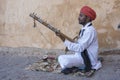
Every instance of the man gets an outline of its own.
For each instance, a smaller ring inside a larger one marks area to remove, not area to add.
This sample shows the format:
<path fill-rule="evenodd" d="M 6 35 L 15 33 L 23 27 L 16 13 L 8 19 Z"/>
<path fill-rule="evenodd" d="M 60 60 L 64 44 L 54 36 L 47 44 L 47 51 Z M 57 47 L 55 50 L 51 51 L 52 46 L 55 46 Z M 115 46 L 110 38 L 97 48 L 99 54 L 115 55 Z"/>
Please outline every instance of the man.
<path fill-rule="evenodd" d="M 89 76 L 91 76 L 94 72 L 94 71 L 99 69 L 102 66 L 100 61 L 98 59 L 98 44 L 97 33 L 95 29 L 92 24 L 92 21 L 95 20 L 96 16 L 96 15 L 95 11 L 91 8 L 87 6 L 84 6 L 80 11 L 79 18 L 78 16 L 79 24 L 81 24 L 83 26 L 79 33 L 77 41 L 73 42 L 71 42 L 66 39 L 58 33 L 55 34 L 60 37 L 64 43 L 65 45 L 68 49 L 69 50 L 74 52 L 76 54 L 65 55 L 61 55 L 58 57 L 58 61 L 62 69 L 62 73 L 66 74 L 70 73 L 70 69 L 73 67 L 80 67 L 84 65 L 85 66 L 84 69 L 84 75 Z"/>

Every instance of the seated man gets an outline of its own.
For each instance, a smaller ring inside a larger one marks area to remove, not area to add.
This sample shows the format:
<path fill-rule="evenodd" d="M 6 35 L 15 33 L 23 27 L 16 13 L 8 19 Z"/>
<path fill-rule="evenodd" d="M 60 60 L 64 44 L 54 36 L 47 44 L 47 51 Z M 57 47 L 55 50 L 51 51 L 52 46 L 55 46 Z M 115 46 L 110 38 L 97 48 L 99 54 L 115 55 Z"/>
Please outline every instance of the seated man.
<path fill-rule="evenodd" d="M 92 24 L 92 21 L 95 20 L 96 16 L 96 15 L 95 11 L 91 8 L 87 6 L 84 6 L 80 11 L 79 18 L 78 16 L 79 24 L 81 24 L 83 26 L 79 33 L 77 41 L 73 42 L 69 41 L 62 36 L 58 33 L 56 33 L 57 37 L 58 35 L 64 43 L 65 45 L 68 49 L 69 50 L 74 52 L 74 54 L 65 55 L 61 55 L 58 57 L 58 61 L 62 69 L 62 73 L 66 74 L 70 73 L 71 68 L 74 67 L 78 67 L 78 68 L 84 65 L 85 66 L 84 70 L 84 74 L 87 76 L 91 76 L 94 72 L 96 70 L 97 70 L 102 67 L 101 63 L 98 59 L 98 42 L 97 33 L 95 29 Z"/>

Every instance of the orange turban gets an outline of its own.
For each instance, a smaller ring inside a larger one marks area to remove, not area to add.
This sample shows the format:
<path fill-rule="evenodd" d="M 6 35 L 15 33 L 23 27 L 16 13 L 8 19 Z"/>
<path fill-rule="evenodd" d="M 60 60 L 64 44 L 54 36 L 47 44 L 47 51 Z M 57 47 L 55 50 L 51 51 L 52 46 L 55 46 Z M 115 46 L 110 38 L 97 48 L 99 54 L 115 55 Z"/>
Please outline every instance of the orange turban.
<path fill-rule="evenodd" d="M 91 18 L 91 20 L 95 20 L 96 16 L 96 12 L 91 8 L 87 6 L 85 6 L 81 8 L 80 12 Z"/>

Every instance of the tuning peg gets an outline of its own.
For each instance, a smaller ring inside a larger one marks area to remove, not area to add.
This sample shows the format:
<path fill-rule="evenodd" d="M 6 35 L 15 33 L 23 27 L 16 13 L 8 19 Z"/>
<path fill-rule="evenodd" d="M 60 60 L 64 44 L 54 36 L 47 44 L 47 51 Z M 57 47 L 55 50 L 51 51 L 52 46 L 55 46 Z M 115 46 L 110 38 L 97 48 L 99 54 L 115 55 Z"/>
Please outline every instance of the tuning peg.
<path fill-rule="evenodd" d="M 38 15 L 37 14 L 33 12 L 32 14 L 34 15 Z"/>
<path fill-rule="evenodd" d="M 34 12 L 33 13 L 34 15 Z"/>

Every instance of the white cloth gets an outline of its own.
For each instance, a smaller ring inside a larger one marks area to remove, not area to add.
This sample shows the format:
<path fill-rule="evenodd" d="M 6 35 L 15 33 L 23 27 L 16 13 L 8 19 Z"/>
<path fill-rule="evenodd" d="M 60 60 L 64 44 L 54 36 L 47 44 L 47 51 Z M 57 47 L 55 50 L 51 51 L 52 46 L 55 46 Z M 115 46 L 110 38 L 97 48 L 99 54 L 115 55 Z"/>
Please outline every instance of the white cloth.
<path fill-rule="evenodd" d="M 76 53 L 75 54 L 69 55 L 61 55 L 58 57 L 58 61 L 60 64 L 61 68 L 67 68 L 75 66 L 78 67 L 82 65 L 84 65 L 84 63 L 83 59 L 81 55 L 81 51 L 82 52 L 86 49 L 87 49 L 90 60 L 92 65 L 92 69 L 96 69 L 97 70 L 102 67 L 101 63 L 102 62 L 98 61 L 98 42 L 97 33 L 95 29 L 92 25 L 91 26 L 87 26 L 89 25 L 92 23 L 91 22 L 87 23 L 84 27 L 83 26 L 81 30 L 83 30 L 84 28 L 83 36 L 81 32 L 78 39 L 76 42 L 71 42 L 67 40 L 66 39 L 64 43 L 67 48 L 72 51 Z"/>

